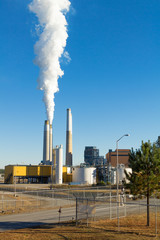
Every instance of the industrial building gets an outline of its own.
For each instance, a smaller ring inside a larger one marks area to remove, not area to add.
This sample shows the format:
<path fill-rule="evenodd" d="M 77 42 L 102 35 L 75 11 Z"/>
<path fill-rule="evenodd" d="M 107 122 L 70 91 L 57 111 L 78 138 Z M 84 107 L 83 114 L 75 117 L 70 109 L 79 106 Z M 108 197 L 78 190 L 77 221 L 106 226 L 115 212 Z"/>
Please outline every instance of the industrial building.
<path fill-rule="evenodd" d="M 91 184 L 96 184 L 96 168 L 92 167 L 72 167 L 73 162 L 72 155 L 72 116 L 71 109 L 67 109 L 67 116 L 66 139 L 66 166 L 63 166 L 63 146 L 61 145 L 53 148 L 52 124 L 47 120 L 45 121 L 44 126 L 43 149 L 43 159 L 39 165 L 9 165 L 5 167 L 5 175 L 4 182 L 12 184 L 15 183 L 52 183 L 57 184 L 68 183 Z M 99 157 L 99 150 L 94 147 L 88 147 L 85 152 L 90 151 L 92 152 L 91 156 L 93 157 L 90 162 L 92 164 L 103 162 L 104 158 Z"/>
<path fill-rule="evenodd" d="M 126 168 L 127 167 L 128 167 L 129 156 L 130 150 L 131 149 L 118 149 L 118 160 L 119 164 L 124 164 Z M 113 152 L 111 148 L 107 154 L 106 153 L 106 157 L 108 164 L 109 164 L 113 167 L 116 167 L 117 165 L 117 152 L 116 150 L 114 151 Z"/>
<path fill-rule="evenodd" d="M 99 156 L 99 149 L 95 148 L 97 147 L 90 146 L 86 146 L 84 152 L 84 162 L 89 165 L 94 165 L 94 163 Z"/>
<path fill-rule="evenodd" d="M 90 167 L 70 167 L 64 166 L 62 167 L 62 171 L 56 175 L 57 170 L 51 166 L 43 165 L 24 165 L 9 165 L 5 167 L 5 173 L 4 182 L 9 184 L 18 183 L 53 183 L 60 184 L 64 183 L 69 184 L 67 183 L 87 184 L 96 184 L 96 168 Z M 62 152 L 62 146 L 58 147 L 57 145 L 57 151 L 59 151 L 60 156 Z"/>
<path fill-rule="evenodd" d="M 104 162 L 105 160 L 103 156 L 99 156 L 99 149 L 98 149 L 94 146 L 86 146 L 84 152 L 84 161 L 87 165 L 91 166 L 95 166 L 104 165 Z"/>
<path fill-rule="evenodd" d="M 19 183 L 55 183 L 55 176 L 56 176 L 55 172 L 55 168 L 51 167 L 53 166 L 41 165 L 9 165 L 5 167 L 5 173 L 4 182 L 7 183 L 12 184 L 16 182 Z M 69 167 L 63 166 L 62 171 L 62 177 L 61 182 L 66 183 L 72 182 L 72 177 L 71 170 L 67 168 Z"/>

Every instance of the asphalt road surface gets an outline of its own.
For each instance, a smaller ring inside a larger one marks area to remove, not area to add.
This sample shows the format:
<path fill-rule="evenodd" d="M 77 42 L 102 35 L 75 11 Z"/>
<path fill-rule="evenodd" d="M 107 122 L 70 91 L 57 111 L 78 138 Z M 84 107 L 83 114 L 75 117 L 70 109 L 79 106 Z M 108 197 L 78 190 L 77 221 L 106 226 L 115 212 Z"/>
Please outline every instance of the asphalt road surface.
<path fill-rule="evenodd" d="M 55 210 L 49 210 L 37 212 L 20 214 L 14 214 L 10 215 L 0 216 L 0 232 L 5 231 L 13 229 L 27 228 L 33 226 L 37 226 L 43 224 L 59 223 L 59 213 L 57 209 Z M 67 221 L 72 220 L 73 216 L 75 219 L 75 208 L 69 208 L 63 209 L 62 207 L 61 212 L 60 221 Z"/>

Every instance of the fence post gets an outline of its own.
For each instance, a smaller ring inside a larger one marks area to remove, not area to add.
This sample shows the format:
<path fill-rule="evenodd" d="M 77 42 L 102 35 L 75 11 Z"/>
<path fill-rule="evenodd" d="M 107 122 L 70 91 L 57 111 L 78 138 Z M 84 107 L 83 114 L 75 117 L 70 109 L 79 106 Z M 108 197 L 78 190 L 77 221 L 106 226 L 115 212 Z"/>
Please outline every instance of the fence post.
<path fill-rule="evenodd" d="M 118 232 L 119 230 L 119 193 L 117 196 L 117 222 Z"/>
<path fill-rule="evenodd" d="M 155 206 L 155 233 L 157 237 L 157 203 Z"/>
<path fill-rule="evenodd" d="M 78 202 L 76 197 L 76 227 L 78 223 Z"/>
<path fill-rule="evenodd" d="M 87 212 L 86 211 L 87 215 L 87 228 L 88 226 L 88 197 L 87 200 L 87 206 L 86 210 Z"/>
<path fill-rule="evenodd" d="M 2 194 L 2 213 L 3 211 L 3 192 Z"/>
<path fill-rule="evenodd" d="M 37 192 L 37 209 L 38 207 L 38 190 Z"/>
<path fill-rule="evenodd" d="M 126 201 L 127 203 L 126 198 L 126 193 L 124 196 L 124 203 L 125 207 L 124 205 L 125 209 L 125 218 L 127 214 L 126 213 Z"/>
<path fill-rule="evenodd" d="M 52 195 L 51 194 L 52 197 L 52 207 L 54 205 L 53 194 L 53 192 L 51 193 Z"/>
<path fill-rule="evenodd" d="M 8 211 L 8 200 L 6 198 L 6 211 Z"/>
<path fill-rule="evenodd" d="M 21 193 L 21 208 L 23 208 L 23 203 L 22 192 Z"/>
<path fill-rule="evenodd" d="M 157 204 L 156 197 L 154 196 L 155 210 L 155 234 L 157 237 Z"/>
<path fill-rule="evenodd" d="M 59 212 L 59 225 L 60 223 L 61 211 L 62 211 L 61 208 L 61 205 L 58 212 Z"/>
<path fill-rule="evenodd" d="M 111 210 L 112 204 L 111 191 L 110 192 L 110 212 L 109 210 L 110 214 L 110 220 L 112 218 L 112 214 Z"/>
<path fill-rule="evenodd" d="M 68 205 L 69 203 L 69 188 L 68 190 Z M 71 206 L 71 203 L 70 204 Z"/>

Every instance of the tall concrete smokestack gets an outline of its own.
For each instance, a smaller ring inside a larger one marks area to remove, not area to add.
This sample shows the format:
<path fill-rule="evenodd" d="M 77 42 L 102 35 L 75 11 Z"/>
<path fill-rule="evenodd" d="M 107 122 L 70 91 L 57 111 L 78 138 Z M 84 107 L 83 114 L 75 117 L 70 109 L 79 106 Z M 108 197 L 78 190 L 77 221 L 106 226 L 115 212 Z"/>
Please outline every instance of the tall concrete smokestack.
<path fill-rule="evenodd" d="M 71 109 L 67 109 L 67 124 L 66 139 L 66 165 L 68 166 L 72 166 L 72 116 Z"/>
<path fill-rule="evenodd" d="M 47 162 L 48 160 L 49 162 L 49 121 L 47 120 L 45 121 L 44 130 L 44 135 L 43 150 L 43 163 L 46 164 Z"/>
<path fill-rule="evenodd" d="M 52 163 L 52 156 L 53 150 L 52 137 L 52 124 L 50 124 L 49 135 L 49 159 L 51 165 Z"/>

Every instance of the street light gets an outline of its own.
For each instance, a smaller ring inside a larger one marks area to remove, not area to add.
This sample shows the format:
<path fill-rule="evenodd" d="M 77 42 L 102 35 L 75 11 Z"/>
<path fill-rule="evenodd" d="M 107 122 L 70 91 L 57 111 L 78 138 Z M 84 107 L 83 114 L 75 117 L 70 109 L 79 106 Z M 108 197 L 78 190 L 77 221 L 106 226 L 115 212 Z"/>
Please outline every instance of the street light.
<path fill-rule="evenodd" d="M 131 136 L 128 134 L 124 134 L 123 136 L 116 141 L 117 157 L 117 168 L 116 175 L 117 189 L 117 199 L 118 197 L 118 192 L 119 180 L 118 167 L 119 164 L 118 159 L 118 143 L 122 138 L 126 136 Z"/>
<path fill-rule="evenodd" d="M 117 190 L 117 214 L 118 228 L 119 231 L 119 199 L 118 197 L 119 193 L 118 195 L 119 187 L 119 180 L 118 165 L 119 165 L 118 158 L 118 143 L 122 138 L 126 136 L 131 136 L 128 134 L 124 134 L 123 136 L 119 138 L 116 142 L 117 157 L 117 165 L 116 176 Z"/>

